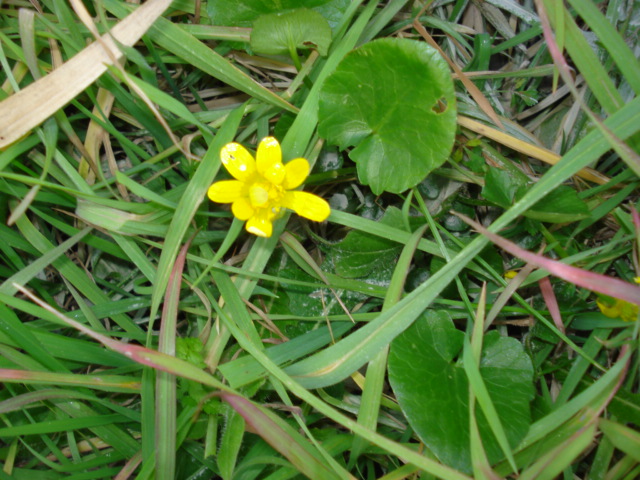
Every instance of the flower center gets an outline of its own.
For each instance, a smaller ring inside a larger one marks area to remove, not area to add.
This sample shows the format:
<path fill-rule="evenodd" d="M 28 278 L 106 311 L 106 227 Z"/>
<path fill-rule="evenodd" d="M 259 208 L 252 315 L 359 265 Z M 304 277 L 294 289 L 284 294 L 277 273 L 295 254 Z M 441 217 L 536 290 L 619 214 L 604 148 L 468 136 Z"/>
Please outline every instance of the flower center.
<path fill-rule="evenodd" d="M 250 186 L 249 191 L 249 197 L 251 204 L 254 208 L 267 208 L 271 204 L 276 204 L 282 196 L 282 188 L 271 183 L 263 182 L 259 182 Z"/>

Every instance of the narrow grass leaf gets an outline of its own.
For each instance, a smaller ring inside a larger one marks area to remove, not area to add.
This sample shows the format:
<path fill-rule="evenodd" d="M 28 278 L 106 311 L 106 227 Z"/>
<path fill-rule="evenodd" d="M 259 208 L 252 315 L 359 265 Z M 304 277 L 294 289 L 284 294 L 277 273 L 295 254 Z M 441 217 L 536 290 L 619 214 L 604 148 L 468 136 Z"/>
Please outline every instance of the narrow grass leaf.
<path fill-rule="evenodd" d="M 245 421 L 242 415 L 232 408 L 229 408 L 222 419 L 225 426 L 217 453 L 217 464 L 220 471 L 220 476 L 225 480 L 231 480 L 233 477 L 244 436 L 245 430 Z"/>
<path fill-rule="evenodd" d="M 360 409 L 358 413 L 358 423 L 371 430 L 376 431 L 383 390 L 384 382 L 387 371 L 388 348 L 384 348 L 374 356 L 367 366 L 364 388 L 362 394 Z M 402 251 L 394 270 L 383 305 L 383 311 L 394 305 L 401 299 L 406 279 L 419 242 L 428 226 L 424 225 L 411 235 L 411 239 L 405 246 Z M 367 444 L 364 438 L 356 436 L 351 447 L 350 464 L 353 465 L 362 453 Z"/>
<path fill-rule="evenodd" d="M 310 448 L 306 440 L 284 421 L 267 410 L 256 405 L 243 397 L 222 392 L 221 398 L 230 404 L 263 439 L 284 456 L 302 473 L 311 479 L 326 480 L 343 478 L 327 468 L 325 460 Z"/>
<path fill-rule="evenodd" d="M 132 193 L 144 199 L 157 204 L 168 209 L 175 210 L 176 204 L 148 188 L 136 182 L 126 175 L 119 171 L 115 171 L 115 176 L 118 183 L 123 185 Z"/>
<path fill-rule="evenodd" d="M 26 267 L 5 280 L 0 286 L 0 293 L 11 295 L 15 294 L 17 290 L 13 286 L 14 283 L 25 285 L 33 278 L 47 267 L 58 258 L 66 253 L 70 249 L 83 239 L 92 229 L 88 226 L 56 247 L 48 251 Z"/>
<path fill-rule="evenodd" d="M 606 435 L 616 448 L 635 459 L 638 462 L 640 462 L 640 433 L 630 428 L 613 421 L 604 418 L 600 418 L 598 423 L 601 430 Z"/>
<path fill-rule="evenodd" d="M 168 228 L 162 217 L 169 218 L 169 212 L 158 211 L 150 214 L 137 214 L 82 199 L 78 199 L 78 201 L 75 213 L 80 219 L 98 228 L 121 235 L 145 235 L 157 237 L 164 237 L 167 233 Z"/>
<path fill-rule="evenodd" d="M 496 480 L 499 478 L 492 468 L 483 445 L 475 407 L 476 403 L 476 393 L 471 379 L 469 382 L 469 425 L 471 462 L 474 475 L 476 479 Z M 468 374 L 477 375 L 478 381 L 483 382 L 477 367 L 481 360 L 483 336 L 485 321 L 486 299 L 486 284 L 483 284 L 473 325 L 471 344 L 466 340 L 463 347 L 469 351 L 464 354 L 472 358 L 476 370 L 472 372 L 473 366 L 469 369 L 465 368 Z M 498 418 L 498 428 L 504 432 Z M 511 465 L 516 470 L 513 460 L 509 459 Z"/>
<path fill-rule="evenodd" d="M 322 327 L 307 332 L 284 343 L 272 346 L 265 350 L 265 354 L 277 365 L 284 365 L 310 354 L 331 343 L 334 338 L 338 338 L 355 326 L 350 321 L 331 324 L 331 330 L 327 327 Z M 219 370 L 223 375 L 231 388 L 239 388 L 246 385 L 267 375 L 267 371 L 251 355 L 247 355 L 220 365 Z"/>
<path fill-rule="evenodd" d="M 136 77 L 129 75 L 128 80 L 133 83 L 148 96 L 149 99 L 160 107 L 174 114 L 179 118 L 188 122 L 198 127 L 200 131 L 205 137 L 207 141 L 212 141 L 212 136 L 209 127 L 198 119 L 186 106 L 185 104 L 156 87 Z"/>
<path fill-rule="evenodd" d="M 564 443 L 541 457 L 532 465 L 525 470 L 521 472 L 518 478 L 521 480 L 553 480 L 567 468 L 570 467 L 575 460 L 592 442 L 596 433 L 596 423 L 593 418 L 589 418 L 589 422 L 575 434 Z"/>
<path fill-rule="evenodd" d="M 637 95 L 640 95 L 640 64 L 634 54 L 625 41 L 623 37 L 601 12 L 596 4 L 592 2 L 580 0 L 569 0 L 569 3 L 583 19 L 589 27 L 597 36 L 598 40 L 611 56 L 625 79 L 633 89 Z"/>
<path fill-rule="evenodd" d="M 565 334 L 565 329 L 557 299 L 550 281 L 548 277 L 544 277 L 538 281 L 542 295 L 550 315 L 559 331 Z"/>
<path fill-rule="evenodd" d="M 334 223 L 365 232 L 400 243 L 404 245 L 411 239 L 412 233 L 387 225 L 346 212 L 336 210 L 332 210 L 329 220 Z M 418 244 L 418 249 L 427 253 L 438 256 L 442 256 L 439 246 L 435 242 L 422 238 Z M 450 251 L 451 256 L 455 255 L 455 252 Z"/>
<path fill-rule="evenodd" d="M 0 326 L 19 348 L 29 355 L 32 359 L 40 364 L 40 369 L 43 370 L 49 369 L 57 372 L 68 372 L 68 369 L 57 359 L 50 354 L 41 344 L 37 339 L 29 325 L 22 322 L 14 312 L 3 303 L 0 303 Z"/>
<path fill-rule="evenodd" d="M 223 123 L 189 183 L 189 187 L 180 200 L 173 216 L 166 235 L 158 264 L 152 297 L 152 305 L 150 318 L 154 318 L 160 303 L 161 297 L 166 288 L 172 266 L 183 238 L 197 210 L 205 198 L 205 194 L 217 173 L 220 167 L 219 152 L 225 144 L 232 141 L 244 113 L 244 106 L 232 111 Z"/>
<path fill-rule="evenodd" d="M 0 402 L 0 413 L 6 413 L 23 409 L 29 405 L 48 400 L 53 401 L 60 399 L 80 399 L 92 401 L 96 401 L 115 411 L 124 415 L 128 413 L 132 420 L 139 421 L 139 416 L 124 407 L 120 407 L 91 395 L 73 390 L 68 390 L 52 388 L 41 389 L 17 395 L 9 399 Z"/>
<path fill-rule="evenodd" d="M 606 401 L 611 392 L 615 390 L 620 379 L 625 370 L 629 355 L 627 354 L 621 358 L 593 384 L 559 408 L 548 414 L 533 424 L 518 449 L 522 450 L 550 435 L 556 429 L 581 410 L 587 407 L 593 408 L 597 408 Z"/>
<path fill-rule="evenodd" d="M 470 422 L 469 428 L 470 432 L 470 449 L 474 478 L 477 480 L 498 480 L 501 478 L 493 471 L 484 451 L 476 417 L 475 398 L 470 390 L 469 408 Z"/>
<path fill-rule="evenodd" d="M 584 377 L 590 365 L 584 357 L 580 357 L 575 359 L 571 367 L 559 393 L 558 394 L 553 405 L 554 409 L 558 408 L 567 403 L 578 387 L 585 379 Z M 607 341 L 612 330 L 603 328 L 595 328 L 590 334 L 583 346 L 583 351 L 592 358 L 596 358 L 603 347 L 603 344 Z"/>
<path fill-rule="evenodd" d="M 223 390 L 229 390 L 226 386 L 209 374 L 192 364 L 182 360 L 141 346 L 119 342 L 96 332 L 54 309 L 22 286 L 16 285 L 17 289 L 35 303 L 55 315 L 66 324 L 98 341 L 107 347 L 129 358 L 138 363 L 179 376 L 186 378 Z"/>
<path fill-rule="evenodd" d="M 585 79 L 595 97 L 606 112 L 612 114 L 625 104 L 611 78 L 587 41 L 582 31 L 565 8 L 561 9 L 562 16 L 556 15 L 556 3 L 549 0 L 540 0 L 544 2 L 546 13 L 554 26 L 563 23 L 566 40 L 564 45 L 572 60 Z M 544 23 L 544 14 L 540 13 L 541 19 Z"/>
<path fill-rule="evenodd" d="M 140 388 L 140 383 L 136 378 L 112 375 L 91 375 L 69 374 L 6 369 L 0 369 L 0 378 L 3 382 L 39 385 L 73 385 L 114 392 L 123 392 L 125 393 L 138 392 Z"/>
<path fill-rule="evenodd" d="M 156 422 L 156 475 L 158 479 L 172 480 L 175 476 L 176 462 L 176 379 L 174 375 L 161 371 L 156 374 L 156 394 L 155 398 Z M 191 243 L 189 239 L 182 248 L 172 269 L 167 288 L 161 318 L 160 332 L 158 342 L 158 351 L 175 357 L 176 347 L 176 334 L 177 320 L 182 282 L 182 274 L 188 249 Z"/>
<path fill-rule="evenodd" d="M 516 471 L 516 464 L 510 444 L 502 422 L 499 417 L 497 409 L 493 402 L 479 368 L 479 364 L 473 354 L 473 348 L 465 336 L 465 342 L 463 350 L 463 364 L 469 383 L 470 388 L 479 404 L 488 422 L 490 428 L 511 467 Z"/>
<path fill-rule="evenodd" d="M 27 425 L 0 428 L 0 436 L 7 437 L 35 435 L 39 435 L 51 433 L 61 433 L 67 431 L 73 431 L 88 428 L 92 428 L 119 423 L 125 423 L 131 420 L 119 414 L 111 414 L 109 415 L 101 415 L 74 419 L 54 420 L 40 422 Z"/>
<path fill-rule="evenodd" d="M 19 30 L 22 49 L 24 53 L 26 63 L 34 79 L 38 79 L 42 76 L 38 65 L 38 60 L 35 42 L 35 36 L 34 23 L 35 11 L 24 8 L 21 8 L 18 13 Z"/>
<path fill-rule="evenodd" d="M 148 254 L 145 254 L 133 237 L 129 236 L 112 233 L 111 236 L 113 239 L 126 255 L 127 259 L 131 261 L 136 266 L 149 282 L 153 283 L 156 273 L 156 269 L 149 258 Z"/>
<path fill-rule="evenodd" d="M 218 270 L 212 270 L 211 275 L 220 291 L 220 294 L 225 303 L 224 310 L 229 316 L 239 327 L 247 338 L 258 348 L 263 349 L 262 339 L 253 322 L 241 295 L 235 285 L 226 273 Z"/>

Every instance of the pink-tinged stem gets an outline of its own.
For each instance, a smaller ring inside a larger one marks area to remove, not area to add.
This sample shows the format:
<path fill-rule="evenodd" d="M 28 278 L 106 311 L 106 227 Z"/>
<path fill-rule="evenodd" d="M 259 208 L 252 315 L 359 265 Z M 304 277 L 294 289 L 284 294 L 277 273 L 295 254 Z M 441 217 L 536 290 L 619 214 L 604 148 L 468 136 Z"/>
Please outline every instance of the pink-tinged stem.
<path fill-rule="evenodd" d="M 298 436 L 294 430 L 287 431 L 286 423 L 280 424 L 272 413 L 241 396 L 224 392 L 218 395 L 243 417 L 249 427 L 260 436 L 276 450 L 288 459 L 298 470 L 309 478 L 319 478 L 334 479 L 341 478 L 331 468 L 310 445 L 305 445 L 303 438 L 295 438 Z"/>
<path fill-rule="evenodd" d="M 640 231 L 640 215 L 636 209 L 632 207 L 631 210 L 632 217 L 633 221 L 636 231 Z"/>
<path fill-rule="evenodd" d="M 557 300 L 550 281 L 548 277 L 544 277 L 538 281 L 540 289 L 550 314 L 558 330 L 565 334 L 565 329 L 560 312 Z"/>
<path fill-rule="evenodd" d="M 551 274 L 557 277 L 581 287 L 635 304 L 640 306 L 640 288 L 619 279 L 599 274 L 568 265 L 522 249 L 512 242 L 496 234 L 491 232 L 475 221 L 461 214 L 452 212 L 494 243 L 513 255 L 546 270 Z"/>

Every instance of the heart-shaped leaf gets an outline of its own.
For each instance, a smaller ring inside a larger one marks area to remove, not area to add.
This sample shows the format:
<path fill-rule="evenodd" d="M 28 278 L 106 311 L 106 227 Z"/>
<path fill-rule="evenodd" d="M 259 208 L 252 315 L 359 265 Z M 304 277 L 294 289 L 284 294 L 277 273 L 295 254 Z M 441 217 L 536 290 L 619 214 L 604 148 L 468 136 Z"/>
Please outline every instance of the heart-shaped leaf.
<path fill-rule="evenodd" d="M 456 329 L 450 317 L 444 312 L 429 311 L 392 342 L 389 358 L 389 379 L 401 408 L 412 427 L 421 439 L 442 462 L 462 471 L 471 472 L 469 422 L 469 383 L 460 359 L 456 360 L 462 351 L 464 333 Z M 492 331 L 485 335 L 480 367 L 480 372 L 500 418 L 510 444 L 514 446 L 525 436 L 530 424 L 530 402 L 534 393 L 532 385 L 533 368 L 530 359 L 517 341 Z M 476 405 L 476 413 L 483 445 L 491 464 L 498 461 L 504 456 L 480 408 Z"/>
<path fill-rule="evenodd" d="M 319 113 L 319 134 L 342 148 L 355 147 L 348 155 L 356 162 L 360 182 L 370 185 L 374 193 L 379 194 L 385 191 L 399 193 L 418 184 L 430 172 L 446 161 L 452 148 L 456 126 L 456 103 L 452 79 L 447 65 L 437 51 L 425 43 L 406 39 L 381 39 L 369 43 L 348 54 L 324 83 L 320 92 Z"/>
<path fill-rule="evenodd" d="M 258 18 L 254 23 L 250 41 L 254 52 L 274 55 L 281 54 L 287 54 L 298 48 L 316 48 L 321 55 L 325 56 L 331 41 L 331 29 L 328 23 L 322 15 L 315 11 L 301 8 L 289 12 L 264 15 Z"/>
<path fill-rule="evenodd" d="M 509 208 L 512 204 L 515 198 L 517 190 L 527 184 L 526 179 L 516 176 L 505 170 L 498 168 L 490 168 L 485 177 L 485 184 L 482 191 L 482 195 L 485 199 L 498 205 L 504 208 Z"/>

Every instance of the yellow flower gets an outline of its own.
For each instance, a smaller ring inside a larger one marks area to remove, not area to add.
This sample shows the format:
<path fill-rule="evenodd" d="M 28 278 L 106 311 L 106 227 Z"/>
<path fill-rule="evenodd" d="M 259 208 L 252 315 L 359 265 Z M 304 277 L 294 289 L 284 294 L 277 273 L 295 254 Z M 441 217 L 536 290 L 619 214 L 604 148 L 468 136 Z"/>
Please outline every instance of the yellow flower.
<path fill-rule="evenodd" d="M 504 273 L 504 277 L 507 281 L 516 277 L 518 273 L 518 271 L 514 270 L 509 270 L 505 272 Z"/>
<path fill-rule="evenodd" d="M 620 299 L 610 297 L 605 295 L 599 294 L 596 303 L 601 312 L 606 316 L 610 318 L 618 318 L 628 322 L 637 320 L 639 313 L 639 306 Z M 634 277 L 635 283 L 640 284 L 640 277 Z"/>
<path fill-rule="evenodd" d="M 638 305 L 632 304 L 626 301 L 602 295 L 598 295 L 596 303 L 601 312 L 606 316 L 610 318 L 619 318 L 626 322 L 635 321 L 638 319 L 639 308 Z"/>
<path fill-rule="evenodd" d="M 208 197 L 213 201 L 219 203 L 231 203 L 234 216 L 241 220 L 246 220 L 246 231 L 262 237 L 270 237 L 272 233 L 272 222 L 283 214 L 283 209 L 287 208 L 310 220 L 323 221 L 331 214 L 329 204 L 323 199 L 311 193 L 293 190 L 302 185 L 311 170 L 308 161 L 303 158 L 296 158 L 283 165 L 281 149 L 277 140 L 272 137 L 266 137 L 258 145 L 256 159 L 242 146 L 236 142 L 225 145 L 221 151 L 221 161 L 228 171 L 235 179 L 215 182 L 208 190 Z"/>

